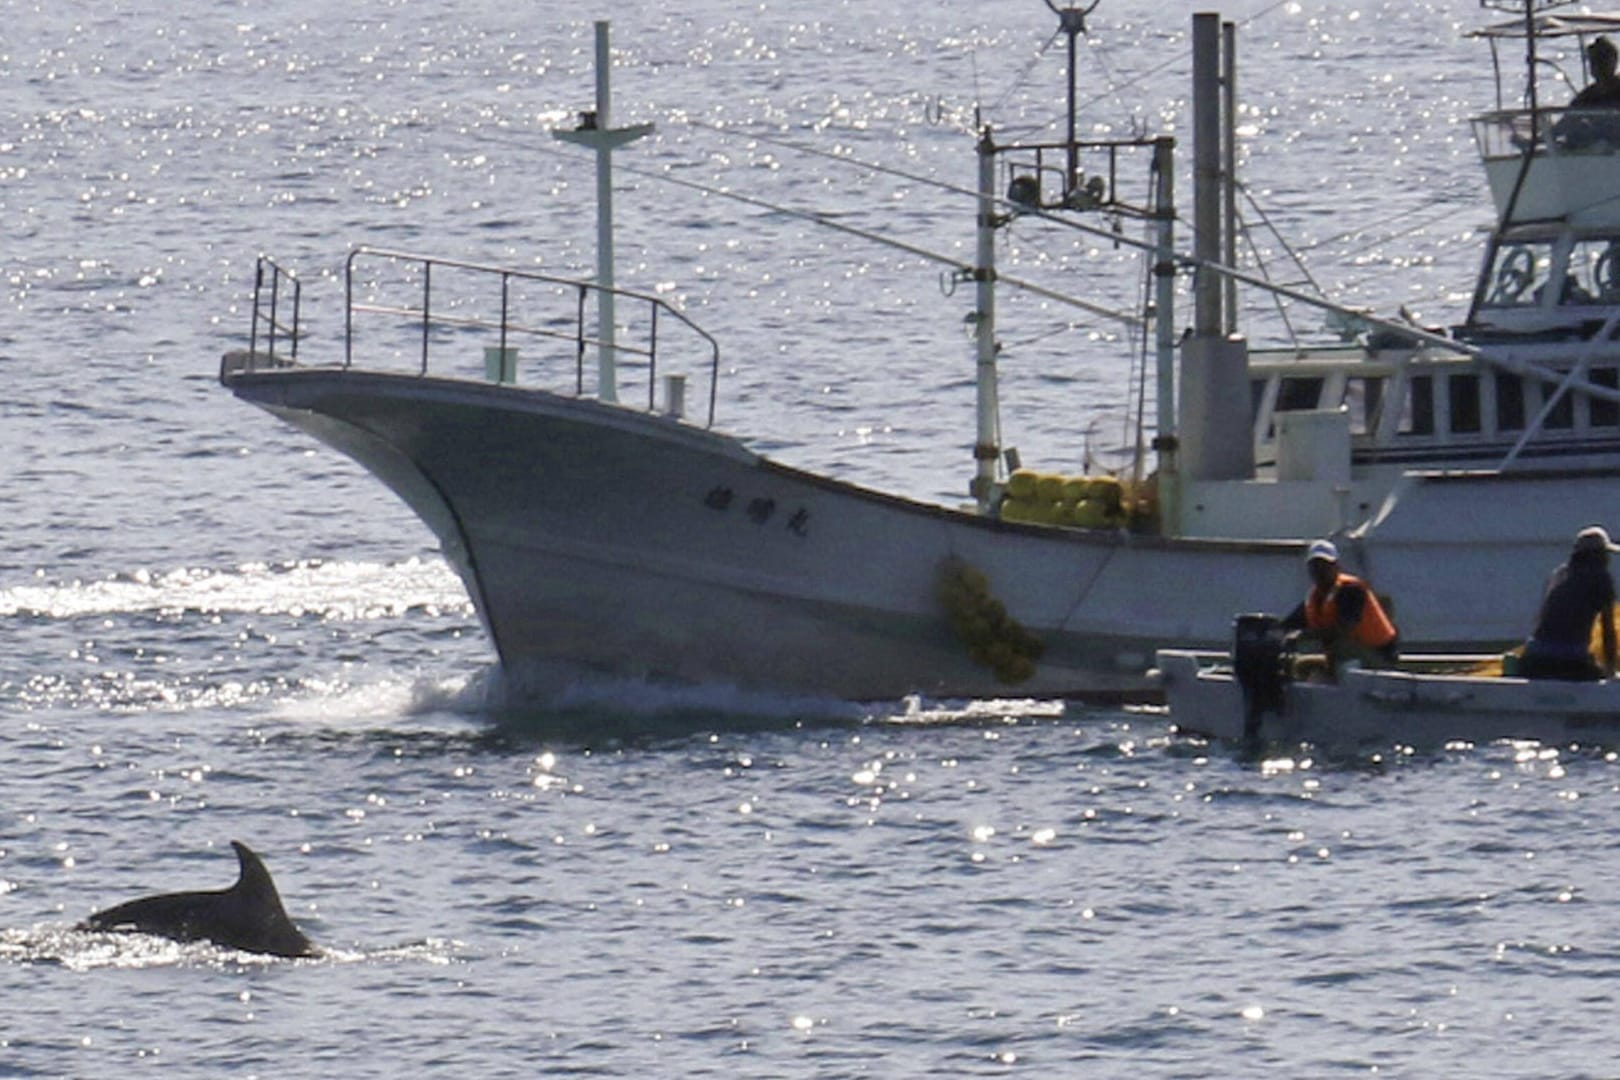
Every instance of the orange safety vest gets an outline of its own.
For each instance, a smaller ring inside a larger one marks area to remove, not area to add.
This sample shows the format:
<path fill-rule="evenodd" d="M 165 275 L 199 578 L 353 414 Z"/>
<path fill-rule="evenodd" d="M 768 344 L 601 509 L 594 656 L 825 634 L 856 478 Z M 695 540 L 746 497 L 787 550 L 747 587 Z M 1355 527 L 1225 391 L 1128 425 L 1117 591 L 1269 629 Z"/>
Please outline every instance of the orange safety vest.
<path fill-rule="evenodd" d="M 1313 587 L 1305 602 L 1306 627 L 1315 631 L 1338 627 L 1337 599 L 1339 590 L 1347 585 L 1360 585 L 1365 593 L 1366 599 L 1360 620 L 1347 631 L 1354 642 L 1375 650 L 1387 645 L 1397 637 L 1397 631 L 1374 593 L 1362 580 L 1341 571 L 1337 577 L 1332 588 L 1325 593 Z"/>

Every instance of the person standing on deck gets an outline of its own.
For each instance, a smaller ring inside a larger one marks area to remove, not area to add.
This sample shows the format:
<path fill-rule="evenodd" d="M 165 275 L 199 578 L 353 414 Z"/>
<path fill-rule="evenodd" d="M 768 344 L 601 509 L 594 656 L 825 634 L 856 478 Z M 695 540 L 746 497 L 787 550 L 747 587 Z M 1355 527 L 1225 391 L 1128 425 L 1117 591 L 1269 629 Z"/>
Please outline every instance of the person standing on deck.
<path fill-rule="evenodd" d="M 1600 36 L 1586 49 L 1593 82 L 1577 93 L 1570 103 L 1569 108 L 1583 108 L 1613 106 L 1620 105 L 1620 77 L 1616 70 L 1620 63 L 1620 50 L 1606 37 Z"/>
<path fill-rule="evenodd" d="M 1332 676 L 1343 663 L 1354 661 L 1367 668 L 1392 668 L 1398 660 L 1398 631 L 1376 595 L 1364 581 L 1341 570 L 1336 546 L 1326 539 L 1314 541 L 1308 548 L 1306 566 L 1313 585 L 1302 603 L 1281 621 L 1281 629 L 1300 632 L 1320 640 Z"/>
<path fill-rule="evenodd" d="M 1606 37 L 1599 36 L 1586 50 L 1592 81 L 1572 98 L 1568 106 L 1570 110 L 1612 109 L 1620 106 L 1620 75 L 1616 72 L 1620 61 L 1620 50 Z M 1554 125 L 1553 134 L 1559 143 L 1569 149 L 1580 149 L 1601 141 L 1613 142 L 1620 131 L 1613 120 L 1586 115 L 1565 113 Z"/>
<path fill-rule="evenodd" d="M 1569 559 L 1553 572 L 1545 592 L 1534 633 L 1524 646 L 1518 672 L 1528 678 L 1576 680 L 1594 680 L 1615 675 L 1616 643 L 1613 609 L 1617 592 L 1609 569 L 1610 553 L 1618 550 L 1602 527 L 1589 526 L 1578 533 Z M 1594 619 L 1599 623 L 1603 661 L 1601 667 L 1590 654 Z"/>

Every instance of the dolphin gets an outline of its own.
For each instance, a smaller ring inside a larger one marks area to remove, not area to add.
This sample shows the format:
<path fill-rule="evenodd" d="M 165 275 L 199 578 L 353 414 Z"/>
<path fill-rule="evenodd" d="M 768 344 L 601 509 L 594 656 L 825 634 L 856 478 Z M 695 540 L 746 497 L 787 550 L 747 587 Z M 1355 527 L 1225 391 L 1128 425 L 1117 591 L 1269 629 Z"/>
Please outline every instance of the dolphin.
<path fill-rule="evenodd" d="M 91 915 L 76 928 L 83 930 L 148 933 L 184 942 L 207 940 L 223 947 L 283 957 L 305 957 L 317 955 L 314 945 L 290 921 L 269 873 L 260 858 L 244 844 L 232 840 L 241 867 L 237 882 L 226 890 L 164 894 L 133 900 Z"/>

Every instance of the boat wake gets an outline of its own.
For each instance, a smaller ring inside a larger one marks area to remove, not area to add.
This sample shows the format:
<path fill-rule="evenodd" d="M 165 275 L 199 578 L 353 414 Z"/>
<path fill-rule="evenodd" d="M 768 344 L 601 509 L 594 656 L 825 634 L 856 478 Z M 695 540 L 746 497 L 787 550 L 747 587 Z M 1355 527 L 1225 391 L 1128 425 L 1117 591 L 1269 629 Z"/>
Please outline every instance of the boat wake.
<path fill-rule="evenodd" d="M 423 963 L 441 965 L 454 962 L 461 948 L 461 943 L 439 939 L 401 945 L 370 948 L 320 948 L 317 956 L 292 960 L 219 946 L 208 942 L 178 942 L 148 934 L 116 933 L 82 930 L 63 924 L 43 924 L 27 929 L 0 929 L 0 963 L 23 966 L 54 965 L 81 972 L 105 969 L 140 969 L 184 966 L 234 968 L 292 963 L 303 965 L 326 963 Z"/>
<path fill-rule="evenodd" d="M 165 571 L 140 570 L 110 574 L 101 579 L 46 582 L 0 588 L 0 617 L 27 616 L 64 620 L 88 616 L 144 614 L 177 617 L 188 613 L 308 616 L 338 621 L 354 621 L 399 616 L 412 611 L 473 616 L 473 608 L 457 576 L 442 560 L 414 558 L 391 564 L 311 559 L 276 565 L 253 563 L 228 569 L 178 568 Z"/>
<path fill-rule="evenodd" d="M 478 696 L 480 710 L 503 729 L 517 733 L 587 734 L 626 737 L 688 734 L 708 730 L 767 730 L 861 723 L 873 718 L 871 707 L 826 696 L 750 690 L 726 684 L 678 684 L 651 679 L 606 674 L 567 664 L 528 665 L 513 673 L 494 666 L 466 692 Z"/>

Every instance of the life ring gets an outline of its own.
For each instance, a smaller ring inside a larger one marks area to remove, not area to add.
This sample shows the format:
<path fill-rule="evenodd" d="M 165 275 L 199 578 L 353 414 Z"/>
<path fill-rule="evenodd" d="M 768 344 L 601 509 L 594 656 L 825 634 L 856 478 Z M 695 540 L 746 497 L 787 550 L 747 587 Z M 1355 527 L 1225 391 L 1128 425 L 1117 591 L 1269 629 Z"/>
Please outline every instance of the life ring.
<path fill-rule="evenodd" d="M 1529 248 L 1523 245 L 1516 245 L 1507 251 L 1495 274 L 1493 291 L 1490 300 L 1491 304 L 1508 304 L 1517 301 L 1531 284 L 1534 267 L 1534 258 Z"/>
<path fill-rule="evenodd" d="M 1620 243 L 1611 242 L 1596 262 L 1593 271 L 1595 284 L 1599 291 L 1600 298 L 1605 302 L 1611 302 L 1620 295 Z"/>

